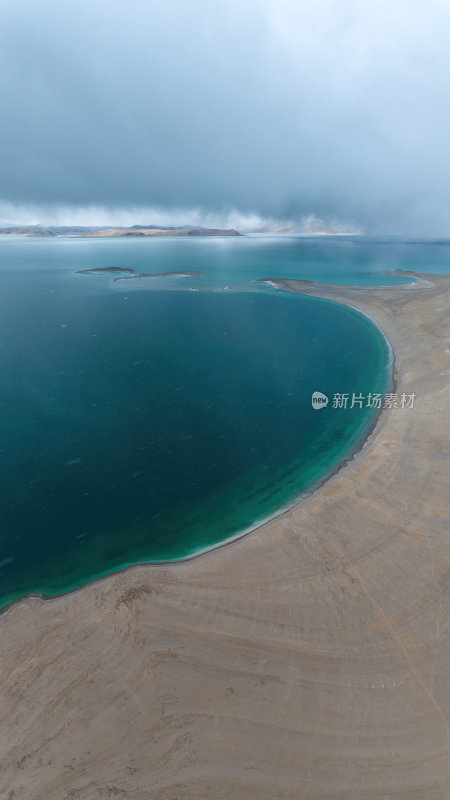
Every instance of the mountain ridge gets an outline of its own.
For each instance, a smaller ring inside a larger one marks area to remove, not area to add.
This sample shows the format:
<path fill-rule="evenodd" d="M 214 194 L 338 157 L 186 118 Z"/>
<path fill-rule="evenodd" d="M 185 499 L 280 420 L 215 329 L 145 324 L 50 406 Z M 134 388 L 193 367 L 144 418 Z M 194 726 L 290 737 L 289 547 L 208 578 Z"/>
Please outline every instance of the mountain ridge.
<path fill-rule="evenodd" d="M 212 228 L 206 228 L 198 226 L 167 227 L 150 225 L 146 226 L 139 225 L 127 226 L 70 226 L 12 225 L 0 226 L 0 235 L 51 237 L 65 236 L 95 238 L 120 237 L 183 236 L 239 236 L 243 235 L 233 228 L 228 229 Z"/>

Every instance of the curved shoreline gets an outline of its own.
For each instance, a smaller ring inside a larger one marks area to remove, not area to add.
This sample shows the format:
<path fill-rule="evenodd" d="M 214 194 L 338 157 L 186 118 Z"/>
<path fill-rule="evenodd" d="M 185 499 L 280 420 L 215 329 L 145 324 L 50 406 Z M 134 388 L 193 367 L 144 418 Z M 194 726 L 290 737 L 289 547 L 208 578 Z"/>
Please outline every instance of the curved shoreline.
<path fill-rule="evenodd" d="M 446 800 L 450 795 L 450 515 L 447 474 L 450 456 L 450 278 L 436 276 L 433 287 L 406 292 L 402 289 L 332 289 L 310 285 L 306 288 L 361 307 L 385 330 L 396 352 L 397 391 L 417 394 L 414 408 L 381 414 L 374 434 L 349 464 L 299 505 L 240 540 L 239 547 L 221 547 L 191 561 L 149 569 L 137 566 L 84 587 L 82 591 L 43 602 L 29 598 L 16 603 L 2 618 L 2 720 L 0 794 L 13 792 L 22 800 L 60 800 L 64 797 L 132 796 L 144 800 L 150 792 L 155 800 L 221 800 L 228 797 L 245 800 L 313 800 Z"/>
<path fill-rule="evenodd" d="M 288 513 L 307 500 L 345 467 L 355 459 L 375 433 L 385 409 L 380 408 L 378 413 L 374 415 L 373 420 L 368 426 L 366 432 L 358 437 L 352 446 L 338 460 L 334 467 L 327 471 L 304 491 L 285 504 L 277 508 L 274 512 L 227 538 L 219 541 L 181 557 L 170 559 L 133 561 L 122 566 L 118 565 L 107 571 L 87 580 L 80 585 L 54 594 L 47 594 L 43 592 L 31 591 L 0 606 L 0 618 L 8 613 L 13 606 L 29 599 L 38 600 L 42 602 L 49 602 L 78 592 L 90 585 L 101 582 L 116 574 L 121 574 L 138 567 L 151 567 L 155 568 L 187 563 L 197 559 L 206 557 L 210 553 L 232 545 L 263 528 L 267 525 Z M 394 390 L 396 385 L 395 366 L 395 354 L 393 346 L 385 332 L 370 315 L 347 303 L 331 300 L 334 303 L 338 302 L 369 321 L 386 343 L 388 358 L 385 368 L 389 376 L 386 390 Z M 119 268 L 103 268 L 108 271 L 121 269 Z M 299 293 L 288 289 L 290 293 Z M 92 270 L 84 270 L 91 274 Z"/>

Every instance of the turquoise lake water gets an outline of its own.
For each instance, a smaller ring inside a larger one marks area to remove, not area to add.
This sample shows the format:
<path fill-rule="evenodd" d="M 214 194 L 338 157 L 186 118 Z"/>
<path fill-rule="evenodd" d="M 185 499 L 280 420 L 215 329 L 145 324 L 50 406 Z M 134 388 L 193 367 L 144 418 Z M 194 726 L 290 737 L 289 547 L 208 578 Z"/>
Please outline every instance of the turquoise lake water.
<path fill-rule="evenodd" d="M 201 271 L 203 275 L 189 280 L 189 285 L 195 288 L 219 288 L 239 285 L 247 288 L 260 278 L 298 278 L 326 283 L 357 285 L 393 285 L 403 283 L 410 278 L 388 274 L 394 270 L 399 269 L 423 272 L 448 273 L 450 269 L 450 242 L 404 242 L 393 239 L 370 240 L 359 237 L 308 237 L 274 236 L 216 237 L 141 239 L 59 239 L 17 238 L 0 236 L 0 270 L 58 271 L 115 266 L 124 266 L 146 272 L 187 271 Z M 168 282 L 162 279 L 153 279 L 154 288 L 164 287 Z"/>
<path fill-rule="evenodd" d="M 401 277 L 384 275 L 384 267 L 445 272 L 449 248 L 415 251 L 412 245 L 273 239 L 78 240 L 0 239 L 0 479 L 0 606 L 29 593 L 56 595 L 135 562 L 183 559 L 235 536 L 287 506 L 327 476 L 365 439 L 378 413 L 366 408 L 312 410 L 311 394 L 385 392 L 390 382 L 390 353 L 384 337 L 367 318 L 350 309 L 328 301 L 277 292 L 257 282 L 258 278 L 297 277 L 334 283 L 373 284 L 402 281 Z M 76 275 L 76 269 L 105 267 L 133 268 L 141 272 L 201 270 L 201 277 L 132 280 L 113 283 L 111 275 Z"/>

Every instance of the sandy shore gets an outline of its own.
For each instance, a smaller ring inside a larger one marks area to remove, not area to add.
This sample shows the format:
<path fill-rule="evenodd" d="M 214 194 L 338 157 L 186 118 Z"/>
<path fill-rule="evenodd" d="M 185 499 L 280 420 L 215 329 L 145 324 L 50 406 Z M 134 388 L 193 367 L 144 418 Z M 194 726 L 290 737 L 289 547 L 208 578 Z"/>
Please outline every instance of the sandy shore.
<path fill-rule="evenodd" d="M 275 281 L 280 288 L 331 298 L 361 309 L 378 321 L 395 348 L 397 392 L 416 393 L 415 408 L 386 410 L 364 450 L 311 497 L 243 539 L 190 562 L 171 566 L 137 567 L 50 602 L 29 599 L 16 605 L 1 618 L 0 793 L 1 800 L 192 800 L 448 800 L 450 796 L 450 512 L 449 508 L 450 392 L 450 279 L 432 276 L 433 286 L 365 289 L 317 286 L 296 281 Z"/>

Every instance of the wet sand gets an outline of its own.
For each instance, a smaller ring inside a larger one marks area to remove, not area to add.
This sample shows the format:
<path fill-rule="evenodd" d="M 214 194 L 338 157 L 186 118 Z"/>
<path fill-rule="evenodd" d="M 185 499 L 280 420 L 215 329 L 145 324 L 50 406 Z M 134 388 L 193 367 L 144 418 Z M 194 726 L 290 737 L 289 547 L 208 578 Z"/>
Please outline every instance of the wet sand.
<path fill-rule="evenodd" d="M 363 310 L 378 322 L 394 346 L 397 392 L 416 393 L 414 408 L 385 410 L 365 447 L 340 472 L 303 502 L 242 539 L 186 563 L 131 569 L 47 603 L 33 598 L 17 603 L 1 618 L 0 797 L 6 800 L 98 800 L 118 797 L 133 800 L 351 800 L 448 800 L 450 796 L 450 515 L 449 503 L 450 407 L 450 279 L 427 275 L 433 286 L 370 288 L 325 287 L 298 281 L 273 281 L 279 288 L 331 298 Z"/>

